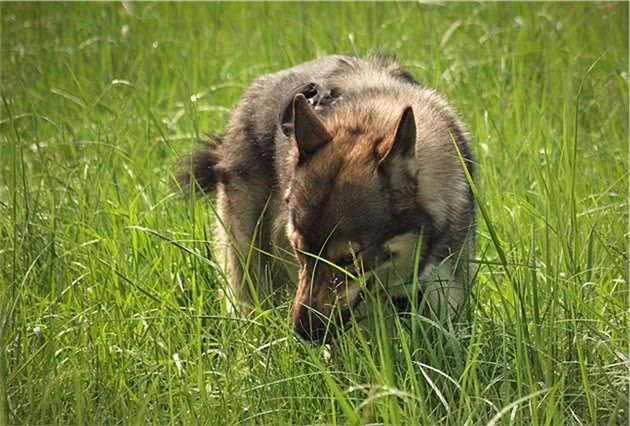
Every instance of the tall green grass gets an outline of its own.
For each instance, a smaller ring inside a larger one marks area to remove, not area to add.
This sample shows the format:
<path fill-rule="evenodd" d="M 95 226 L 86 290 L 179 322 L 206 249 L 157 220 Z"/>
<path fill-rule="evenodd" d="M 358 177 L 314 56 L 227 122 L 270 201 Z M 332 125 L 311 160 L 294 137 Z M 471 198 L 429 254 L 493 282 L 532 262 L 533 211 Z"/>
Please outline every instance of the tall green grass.
<path fill-rule="evenodd" d="M 38 4 L 1 3 L 0 236 L 0 423 L 254 423 L 627 424 L 628 406 L 628 5 L 623 3 L 532 4 L 304 3 L 166 3 Z M 362 54 L 377 50 L 396 53 L 417 79 L 447 95 L 470 127 L 476 159 L 476 195 L 479 204 L 477 258 L 479 268 L 469 321 L 454 328 L 418 315 L 405 319 L 392 314 L 386 303 L 375 303 L 373 329 L 357 323 L 329 349 L 297 341 L 287 325 L 288 303 L 248 320 L 229 317 L 218 297 L 225 280 L 214 259 L 211 198 L 198 202 L 172 193 L 174 164 L 206 132 L 220 131 L 240 94 L 255 76 L 329 53 Z"/>

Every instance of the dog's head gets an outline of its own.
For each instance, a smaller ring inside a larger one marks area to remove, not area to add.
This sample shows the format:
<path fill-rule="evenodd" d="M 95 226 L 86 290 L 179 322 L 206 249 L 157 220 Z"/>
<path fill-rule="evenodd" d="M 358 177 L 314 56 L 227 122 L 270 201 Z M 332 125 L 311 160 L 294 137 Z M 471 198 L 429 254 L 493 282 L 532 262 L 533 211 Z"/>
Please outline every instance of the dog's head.
<path fill-rule="evenodd" d="M 292 311 L 293 327 L 298 334 L 309 340 L 319 340 L 330 334 L 327 330 L 331 324 L 348 321 L 350 311 L 361 299 L 362 281 L 357 278 L 364 273 L 368 275 L 394 269 L 397 262 L 410 262 L 407 248 L 417 242 L 417 232 L 425 219 L 425 212 L 417 203 L 417 165 L 415 159 L 416 127 L 412 107 L 404 108 L 392 119 L 359 121 L 355 115 L 339 113 L 324 121 L 316 115 L 303 95 L 299 94 L 294 97 L 292 104 L 293 137 L 295 150 L 292 166 L 293 176 L 285 197 L 289 214 L 287 232 L 300 266 L 299 285 Z"/>

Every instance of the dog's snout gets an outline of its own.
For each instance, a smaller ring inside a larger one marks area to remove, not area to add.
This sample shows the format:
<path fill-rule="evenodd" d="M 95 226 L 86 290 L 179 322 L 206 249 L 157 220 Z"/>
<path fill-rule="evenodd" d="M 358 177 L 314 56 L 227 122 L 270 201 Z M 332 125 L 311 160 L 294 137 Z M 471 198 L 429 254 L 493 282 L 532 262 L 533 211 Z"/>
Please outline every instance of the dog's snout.
<path fill-rule="evenodd" d="M 314 310 L 307 306 L 301 306 L 293 313 L 293 330 L 295 334 L 303 340 L 312 341 L 321 341 L 330 335 L 329 322 L 323 319 L 322 316 L 313 311 Z"/>

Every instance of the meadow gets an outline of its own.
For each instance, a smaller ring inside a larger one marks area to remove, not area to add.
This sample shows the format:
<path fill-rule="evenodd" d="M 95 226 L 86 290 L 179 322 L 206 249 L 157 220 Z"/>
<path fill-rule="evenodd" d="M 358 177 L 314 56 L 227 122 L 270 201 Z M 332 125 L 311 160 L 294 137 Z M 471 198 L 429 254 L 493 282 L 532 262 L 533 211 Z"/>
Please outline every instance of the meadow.
<path fill-rule="evenodd" d="M 130 424 L 153 423 L 252 424 L 628 424 L 628 3 L 0 3 L 0 424 Z M 448 96 L 470 129 L 477 168 L 475 181 L 478 206 L 477 274 L 469 318 L 457 325 L 441 324 L 419 315 L 401 319 L 377 303 L 373 329 L 356 325 L 338 338 L 334 348 L 300 342 L 288 327 L 289 302 L 246 319 L 230 317 L 218 295 L 225 282 L 213 251 L 212 196 L 195 200 L 176 191 L 176 163 L 207 133 L 220 132 L 240 95 L 254 77 L 330 53 L 364 54 L 376 51 L 395 53 L 416 79 Z"/>

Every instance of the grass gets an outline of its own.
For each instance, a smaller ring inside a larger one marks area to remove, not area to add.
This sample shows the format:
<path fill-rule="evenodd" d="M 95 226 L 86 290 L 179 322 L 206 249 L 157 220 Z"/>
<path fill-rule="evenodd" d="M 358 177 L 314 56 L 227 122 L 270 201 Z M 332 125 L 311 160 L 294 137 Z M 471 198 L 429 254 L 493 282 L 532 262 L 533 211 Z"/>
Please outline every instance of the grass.
<path fill-rule="evenodd" d="M 29 4 L 1 3 L 0 234 L 0 423 L 197 423 L 220 424 L 256 423 L 583 424 L 628 424 L 628 5 L 623 3 L 544 4 L 290 3 L 160 3 Z M 469 320 L 455 329 L 419 316 L 399 320 L 377 303 L 375 328 L 352 327 L 331 351 L 296 340 L 287 326 L 288 303 L 248 321 L 227 316 L 217 294 L 224 281 L 214 262 L 210 202 L 188 200 L 172 192 L 175 161 L 205 132 L 220 131 L 240 94 L 255 76 L 325 54 L 338 52 L 361 54 L 376 50 L 395 52 L 416 78 L 447 95 L 469 125 L 474 142 L 479 225 L 477 255 L 479 270 Z"/>

